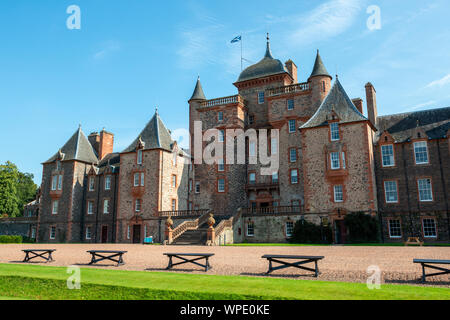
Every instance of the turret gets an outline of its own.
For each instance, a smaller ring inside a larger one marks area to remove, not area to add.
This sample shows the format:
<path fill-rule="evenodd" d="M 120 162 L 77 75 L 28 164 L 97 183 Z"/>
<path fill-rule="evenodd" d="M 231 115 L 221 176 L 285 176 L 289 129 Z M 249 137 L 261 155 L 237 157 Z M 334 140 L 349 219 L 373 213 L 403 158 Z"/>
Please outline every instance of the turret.
<path fill-rule="evenodd" d="M 327 71 L 322 60 L 318 49 L 313 70 L 308 80 L 310 84 L 312 91 L 312 104 L 318 107 L 326 97 L 328 93 L 331 88 L 331 82 L 332 78 Z"/>
<path fill-rule="evenodd" d="M 198 77 L 194 91 L 192 96 L 189 100 L 189 127 L 191 138 L 191 149 L 193 145 L 193 140 L 194 121 L 200 120 L 198 115 L 197 108 L 200 107 L 201 103 L 207 100 L 206 99 L 200 80 L 200 77 Z"/>

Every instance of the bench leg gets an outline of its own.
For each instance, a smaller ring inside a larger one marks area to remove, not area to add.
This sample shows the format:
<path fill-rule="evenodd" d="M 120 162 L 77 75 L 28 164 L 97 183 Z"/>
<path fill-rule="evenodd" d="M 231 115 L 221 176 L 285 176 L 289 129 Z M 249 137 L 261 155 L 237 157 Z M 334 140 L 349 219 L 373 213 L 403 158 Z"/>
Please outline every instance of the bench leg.
<path fill-rule="evenodd" d="M 269 259 L 269 268 L 266 274 L 268 274 L 272 272 L 273 270 L 272 261 L 273 260 Z"/>
<path fill-rule="evenodd" d="M 317 278 L 319 274 L 318 262 L 316 259 L 315 264 L 315 277 Z"/>
<path fill-rule="evenodd" d="M 425 283 L 426 281 L 426 277 L 425 268 L 424 264 L 422 264 L 422 283 Z"/>
<path fill-rule="evenodd" d="M 167 270 L 172 268 L 172 256 L 170 256 L 169 259 L 169 263 L 167 268 L 165 269 Z"/>
<path fill-rule="evenodd" d="M 23 261 L 24 262 L 28 262 L 29 260 L 29 254 L 30 253 L 26 252 L 26 255 Z"/>

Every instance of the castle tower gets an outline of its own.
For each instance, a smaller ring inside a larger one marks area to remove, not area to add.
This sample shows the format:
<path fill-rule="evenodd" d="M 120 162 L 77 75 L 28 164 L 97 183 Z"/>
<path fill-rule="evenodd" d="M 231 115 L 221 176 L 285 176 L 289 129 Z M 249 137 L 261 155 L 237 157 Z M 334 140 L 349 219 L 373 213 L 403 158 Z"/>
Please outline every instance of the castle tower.
<path fill-rule="evenodd" d="M 331 82 L 332 78 L 329 74 L 323 62 L 318 49 L 313 70 L 308 80 L 310 84 L 312 91 L 312 105 L 318 108 L 327 95 L 331 88 Z"/>

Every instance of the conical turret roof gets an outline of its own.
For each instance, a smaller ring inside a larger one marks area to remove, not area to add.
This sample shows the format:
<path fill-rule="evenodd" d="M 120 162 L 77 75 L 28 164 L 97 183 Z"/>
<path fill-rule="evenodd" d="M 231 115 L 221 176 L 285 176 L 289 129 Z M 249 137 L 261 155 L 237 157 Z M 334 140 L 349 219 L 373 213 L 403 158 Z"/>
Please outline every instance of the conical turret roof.
<path fill-rule="evenodd" d="M 310 76 L 310 78 L 316 76 L 327 76 L 331 78 L 332 78 L 329 74 L 324 64 L 320 55 L 319 50 L 317 50 L 317 53 L 315 62 L 313 70 Z"/>
<path fill-rule="evenodd" d="M 200 81 L 200 77 L 198 77 L 196 85 L 192 96 L 189 101 L 192 100 L 206 100 L 206 98 Z"/>

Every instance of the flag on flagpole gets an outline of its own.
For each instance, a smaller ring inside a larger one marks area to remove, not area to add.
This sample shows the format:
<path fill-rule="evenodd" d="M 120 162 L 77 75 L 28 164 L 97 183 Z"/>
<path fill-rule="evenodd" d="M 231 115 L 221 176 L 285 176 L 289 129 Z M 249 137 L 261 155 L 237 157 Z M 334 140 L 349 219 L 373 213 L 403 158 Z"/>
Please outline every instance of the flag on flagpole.
<path fill-rule="evenodd" d="M 231 43 L 235 43 L 241 41 L 242 39 L 242 37 L 240 36 L 235 37 L 232 41 L 231 39 Z"/>

